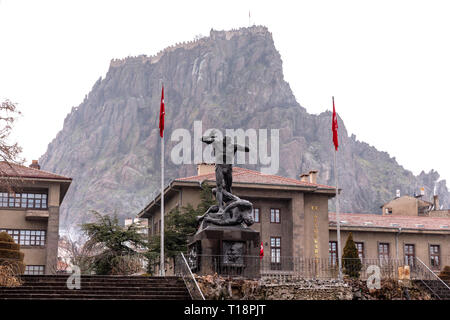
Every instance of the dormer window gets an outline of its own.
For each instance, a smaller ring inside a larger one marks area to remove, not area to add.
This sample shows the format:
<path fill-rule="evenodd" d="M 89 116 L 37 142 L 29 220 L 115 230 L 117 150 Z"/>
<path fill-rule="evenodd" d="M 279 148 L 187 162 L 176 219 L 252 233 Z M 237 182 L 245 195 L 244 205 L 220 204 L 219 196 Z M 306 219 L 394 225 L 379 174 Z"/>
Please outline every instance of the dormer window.
<path fill-rule="evenodd" d="M 392 213 L 392 208 L 385 208 L 385 214 L 387 215 L 391 215 Z"/>

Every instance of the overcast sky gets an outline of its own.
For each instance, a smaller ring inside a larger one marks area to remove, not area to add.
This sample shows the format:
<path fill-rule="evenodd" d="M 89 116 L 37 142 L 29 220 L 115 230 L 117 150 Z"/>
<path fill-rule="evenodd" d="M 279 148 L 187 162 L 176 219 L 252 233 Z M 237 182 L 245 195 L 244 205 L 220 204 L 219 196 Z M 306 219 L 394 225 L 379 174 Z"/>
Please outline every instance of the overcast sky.
<path fill-rule="evenodd" d="M 78 106 L 99 77 L 106 74 L 111 59 L 144 54 L 151 55 L 174 43 L 193 39 L 197 34 L 208 35 L 210 29 L 223 30 L 249 25 L 249 10 L 252 24 L 265 25 L 272 32 L 275 44 L 282 57 L 285 78 L 289 83 L 299 103 L 311 113 L 319 113 L 331 108 L 331 95 L 335 96 L 337 112 L 343 119 L 350 134 L 397 158 L 399 163 L 416 174 L 434 169 L 440 172 L 442 178 L 450 179 L 449 150 L 450 94 L 450 1 L 411 1 L 242 1 L 111 1 L 44 1 L 0 0 L 0 99 L 8 98 L 17 103 L 23 115 L 15 129 L 14 137 L 24 148 L 23 156 L 29 161 L 40 157 L 46 150 L 48 144 L 62 128 L 64 119 L 73 106 Z"/>

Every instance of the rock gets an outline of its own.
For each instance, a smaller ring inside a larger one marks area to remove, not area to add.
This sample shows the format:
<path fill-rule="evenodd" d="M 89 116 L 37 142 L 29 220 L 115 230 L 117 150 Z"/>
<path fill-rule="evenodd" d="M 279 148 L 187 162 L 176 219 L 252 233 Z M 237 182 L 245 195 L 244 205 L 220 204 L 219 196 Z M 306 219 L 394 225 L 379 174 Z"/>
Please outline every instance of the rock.
<path fill-rule="evenodd" d="M 112 61 L 105 78 L 97 81 L 84 101 L 67 115 L 63 128 L 49 145 L 46 152 L 40 159 L 42 169 L 72 177 L 73 181 L 61 208 L 61 229 L 85 222 L 89 219 L 89 209 L 111 214 L 115 212 L 122 218 L 134 216 L 158 194 L 160 186 L 160 144 L 158 118 L 161 88 L 160 81 L 164 80 L 166 111 L 166 183 L 175 178 L 195 174 L 195 166 L 175 166 L 170 160 L 170 152 L 175 143 L 170 141 L 170 135 L 176 128 L 185 128 L 192 132 L 193 120 L 203 120 L 203 128 L 279 128 L 281 138 L 280 152 L 287 151 L 280 159 L 280 175 L 296 178 L 300 173 L 315 169 L 319 170 L 318 183 L 334 185 L 331 122 L 331 112 L 327 111 L 317 115 L 310 114 L 296 100 L 288 83 L 284 80 L 281 57 L 274 45 L 271 33 L 265 27 L 252 27 L 231 31 L 213 31 L 209 37 L 167 48 L 154 57 L 141 56 Z M 424 186 L 427 194 L 431 194 L 435 184 L 442 204 L 449 207 L 450 197 L 444 181 L 438 182 L 439 176 L 435 170 L 415 176 L 401 166 L 385 152 L 380 152 L 368 144 L 348 135 L 343 121 L 339 117 L 339 179 L 342 190 L 341 209 L 347 212 L 379 212 L 380 205 L 393 198 L 396 189 L 401 189 L 403 193 L 411 192 L 410 186 Z M 260 169 L 254 165 L 247 165 L 251 169 Z M 330 210 L 334 210 L 334 202 L 330 202 Z"/>

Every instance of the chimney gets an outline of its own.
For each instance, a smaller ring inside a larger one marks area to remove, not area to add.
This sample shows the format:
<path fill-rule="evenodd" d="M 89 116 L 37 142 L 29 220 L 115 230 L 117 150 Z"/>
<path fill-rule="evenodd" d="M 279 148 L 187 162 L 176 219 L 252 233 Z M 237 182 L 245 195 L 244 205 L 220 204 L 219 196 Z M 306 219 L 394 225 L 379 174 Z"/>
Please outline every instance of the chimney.
<path fill-rule="evenodd" d="M 301 174 L 300 176 L 300 180 L 303 182 L 309 182 L 309 174 Z"/>
<path fill-rule="evenodd" d="M 397 189 L 396 192 L 396 198 L 399 198 L 400 196 L 400 189 Z"/>
<path fill-rule="evenodd" d="M 32 160 L 32 163 L 28 166 L 31 168 L 40 170 L 40 166 L 38 162 L 38 160 Z"/>
<path fill-rule="evenodd" d="M 309 182 L 315 184 L 317 183 L 317 178 L 318 170 L 312 170 L 310 171 L 309 172 Z"/>
<path fill-rule="evenodd" d="M 423 196 L 425 195 L 425 191 L 424 187 L 421 187 L 420 191 L 420 195 Z"/>
<path fill-rule="evenodd" d="M 440 210 L 439 203 L 439 199 L 438 195 L 434 195 L 433 198 L 434 210 Z"/>
<path fill-rule="evenodd" d="M 212 173 L 216 172 L 215 171 L 215 164 L 212 164 L 202 163 L 197 165 L 197 175 L 202 175 Z"/>

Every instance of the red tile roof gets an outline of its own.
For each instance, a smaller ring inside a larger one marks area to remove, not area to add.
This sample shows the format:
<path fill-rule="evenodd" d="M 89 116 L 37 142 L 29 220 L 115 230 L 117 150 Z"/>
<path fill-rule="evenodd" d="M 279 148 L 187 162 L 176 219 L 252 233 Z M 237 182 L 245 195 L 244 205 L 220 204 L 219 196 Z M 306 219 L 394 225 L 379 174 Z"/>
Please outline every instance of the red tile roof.
<path fill-rule="evenodd" d="M 399 228 L 406 229 L 429 230 L 446 230 L 450 232 L 450 218 L 438 217 L 401 216 L 388 216 L 376 214 L 346 213 L 340 213 L 341 226 L 345 227 L 349 226 L 353 227 L 378 228 Z M 332 212 L 329 212 L 329 219 L 330 225 L 335 226 L 336 224 L 336 213 Z"/>
<path fill-rule="evenodd" d="M 22 165 L 16 164 L 11 163 L 9 164 L 3 161 L 0 161 L 0 177 L 14 177 L 29 178 L 42 179 L 65 180 L 70 181 L 73 179 L 63 176 L 59 175 L 49 172 L 28 167 Z"/>
<path fill-rule="evenodd" d="M 275 175 L 266 174 L 256 171 L 239 167 L 233 167 L 233 183 L 247 183 L 262 184 L 279 185 L 294 186 L 315 187 L 329 189 L 335 189 L 335 187 L 324 185 L 305 182 L 298 180 Z M 197 182 L 202 181 L 215 181 L 215 173 L 214 172 L 195 176 L 180 178 L 176 179 L 176 181 L 193 181 Z"/>

